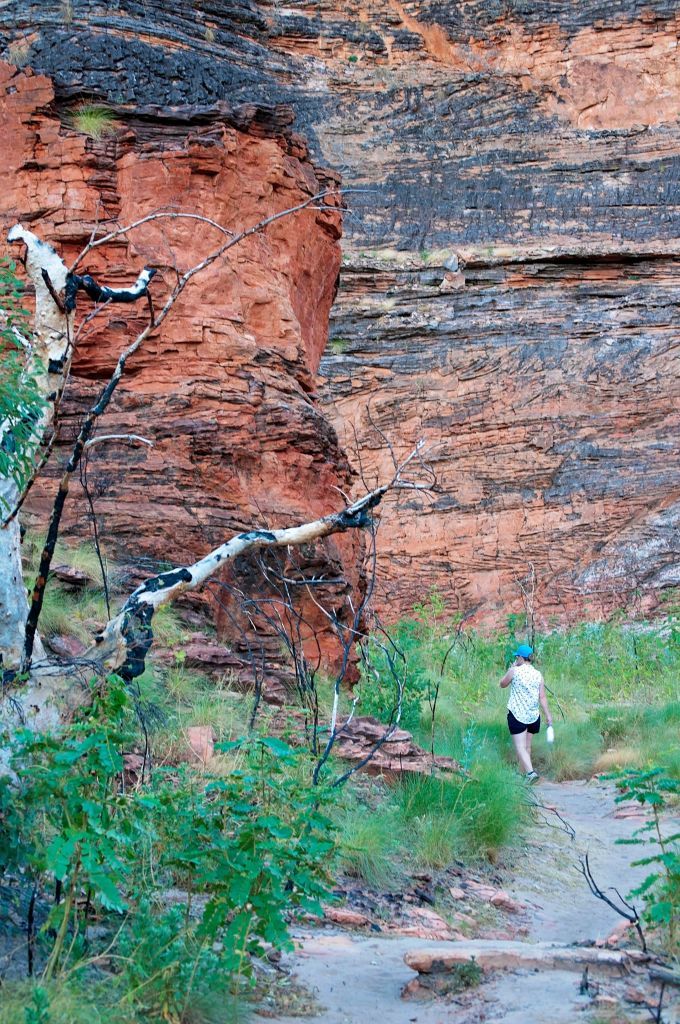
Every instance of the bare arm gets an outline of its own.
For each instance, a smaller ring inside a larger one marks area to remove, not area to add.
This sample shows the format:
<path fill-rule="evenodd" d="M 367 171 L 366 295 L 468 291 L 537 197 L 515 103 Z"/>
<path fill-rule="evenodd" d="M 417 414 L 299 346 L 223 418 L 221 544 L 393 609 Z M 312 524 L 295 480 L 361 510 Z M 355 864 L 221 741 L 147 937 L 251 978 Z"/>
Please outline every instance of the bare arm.
<path fill-rule="evenodd" d="M 514 666 L 512 666 L 506 673 L 500 681 L 500 688 L 507 688 L 510 684 L 513 678 L 514 672 Z"/>
<path fill-rule="evenodd" d="M 539 694 L 539 698 L 540 704 L 545 714 L 546 720 L 548 725 L 552 725 L 552 716 L 549 708 L 545 691 L 545 686 L 543 678 L 541 676 L 541 680 Z"/>

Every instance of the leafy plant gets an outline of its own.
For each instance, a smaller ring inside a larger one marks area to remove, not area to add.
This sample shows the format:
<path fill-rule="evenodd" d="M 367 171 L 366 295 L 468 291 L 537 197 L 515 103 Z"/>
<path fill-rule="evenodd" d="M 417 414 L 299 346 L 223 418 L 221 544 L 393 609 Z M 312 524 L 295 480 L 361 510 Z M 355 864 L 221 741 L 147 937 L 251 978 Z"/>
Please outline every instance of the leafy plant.
<path fill-rule="evenodd" d="M 194 774 L 189 768 L 155 772 L 149 784 L 130 789 L 123 784 L 123 750 L 135 745 L 132 701 L 124 683 L 113 676 L 105 685 L 93 686 L 91 705 L 55 737 L 22 732 L 16 737 L 10 766 L 16 777 L 0 778 L 0 871 L 28 880 L 34 892 L 46 893 L 56 879 L 58 892 L 42 933 L 45 981 L 80 971 L 88 917 L 95 909 L 112 933 L 106 941 L 125 983 L 123 1001 L 139 1019 L 185 1023 L 190 1004 L 194 1021 L 199 1003 L 206 1011 L 199 1019 L 207 1021 L 216 997 L 224 1011 L 224 992 L 250 974 L 252 957 L 264 954 L 266 946 L 289 947 L 288 929 L 291 912 L 320 913 L 320 900 L 326 894 L 327 862 L 334 846 L 333 827 L 321 809 L 327 796 L 322 787 L 311 787 L 294 751 L 275 737 L 240 741 L 225 746 L 239 752 L 240 765 L 224 778 Z M 183 906 L 169 908 L 161 895 L 176 886 L 185 894 Z"/>
<path fill-rule="evenodd" d="M 483 976 L 483 970 L 473 957 L 470 961 L 455 964 L 447 970 L 445 982 L 445 986 L 437 990 L 442 994 L 452 995 L 466 990 L 470 988 L 475 987 L 481 983 Z"/>
<path fill-rule="evenodd" d="M 616 843 L 649 846 L 654 847 L 654 852 L 633 862 L 634 866 L 654 867 L 641 884 L 630 893 L 630 897 L 641 896 L 645 903 L 644 919 L 653 927 L 662 928 L 665 934 L 668 951 L 673 957 L 680 953 L 678 929 L 678 916 L 680 909 L 680 831 L 670 835 L 664 835 L 661 828 L 661 816 L 670 799 L 676 799 L 680 793 L 680 782 L 667 776 L 658 767 L 647 770 L 628 770 L 612 776 L 619 793 L 616 802 L 634 800 L 651 811 L 651 820 L 635 831 L 631 839 L 619 839 Z"/>
<path fill-rule="evenodd" d="M 63 898 L 56 900 L 47 922 L 55 936 L 43 975 L 48 980 L 60 969 L 69 932 L 77 936 L 79 913 L 78 899 L 81 891 L 87 892 L 87 903 L 118 911 L 125 909 L 124 885 L 135 853 L 136 843 L 144 822 L 127 812 L 125 795 L 121 793 L 116 780 L 123 767 L 120 747 L 131 738 L 129 698 L 121 680 L 112 679 L 105 686 L 93 686 L 92 700 L 68 730 L 60 734 L 35 734 L 27 730 L 17 735 L 11 766 L 20 781 L 19 793 L 11 791 L 9 781 L 0 779 L 0 870 L 28 867 L 36 882 L 54 878 Z"/>
<path fill-rule="evenodd" d="M 218 998 L 221 1004 L 220 1021 L 225 1019 L 224 1006 L 233 998 L 229 990 L 231 978 L 224 950 L 215 951 L 207 940 L 198 937 L 195 929 L 187 928 L 183 910 L 178 907 L 154 910 L 148 901 L 144 899 L 123 935 L 120 945 L 123 966 L 124 992 L 123 1003 L 133 1007 L 138 1019 L 148 1020 L 185 1021 L 190 1004 L 194 1012 L 192 1018 L 202 1022 L 212 1019 L 208 1007 Z M 202 1005 L 208 1012 L 196 1012 Z"/>
<path fill-rule="evenodd" d="M 25 1007 L 25 1024 L 50 1024 L 51 1018 L 49 1010 L 49 998 L 45 989 L 37 985 L 32 994 L 32 1005 Z"/>
<path fill-rule="evenodd" d="M 27 312 L 22 305 L 23 287 L 16 275 L 16 263 L 2 260 L 0 264 L 0 420 L 3 429 L 0 438 L 0 476 L 11 478 L 20 492 L 33 471 L 33 452 L 39 440 L 41 418 L 46 406 L 38 382 L 44 366 L 32 354 Z"/>
<path fill-rule="evenodd" d="M 431 706 L 436 704 L 442 677 L 442 667 L 451 644 L 451 637 L 442 628 L 443 602 L 436 591 L 432 590 L 425 601 L 414 607 L 415 619 L 400 621 L 391 632 L 394 648 L 401 653 L 406 665 L 402 697 L 401 726 L 413 730 L 420 721 L 423 702 L 427 699 Z M 361 681 L 361 712 L 374 715 L 382 722 L 393 721 L 397 701 L 394 673 L 390 671 L 389 660 L 392 656 L 390 650 L 372 639 L 367 646 Z"/>

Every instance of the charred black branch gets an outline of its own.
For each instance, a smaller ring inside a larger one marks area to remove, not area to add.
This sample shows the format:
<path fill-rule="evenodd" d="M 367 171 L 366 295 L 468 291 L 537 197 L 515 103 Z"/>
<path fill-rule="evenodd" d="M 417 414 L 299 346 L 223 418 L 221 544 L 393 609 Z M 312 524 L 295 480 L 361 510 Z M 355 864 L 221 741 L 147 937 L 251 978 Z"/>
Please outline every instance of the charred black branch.
<path fill-rule="evenodd" d="M 593 896 L 607 904 L 613 910 L 635 927 L 643 952 L 647 953 L 647 946 L 640 919 L 636 908 L 622 897 L 617 889 L 613 889 L 622 906 L 617 905 L 595 882 L 589 863 L 589 857 L 587 853 L 580 860 L 580 869 Z"/>
<path fill-rule="evenodd" d="M 71 312 L 75 309 L 78 290 L 83 290 L 93 301 L 100 302 L 132 303 L 147 294 L 148 285 L 157 272 L 155 268 L 146 267 L 140 274 L 135 283 L 130 288 L 114 289 L 100 285 L 90 274 L 80 275 L 70 272 L 67 276 L 64 294 L 64 311 Z"/>
<path fill-rule="evenodd" d="M 125 615 L 125 619 L 121 632 L 126 644 L 127 657 L 123 665 L 118 669 L 118 673 L 124 681 L 129 682 L 142 675 L 145 669 L 145 660 L 153 641 L 153 633 L 151 624 L 155 608 L 147 604 L 141 604 L 129 610 Z"/>

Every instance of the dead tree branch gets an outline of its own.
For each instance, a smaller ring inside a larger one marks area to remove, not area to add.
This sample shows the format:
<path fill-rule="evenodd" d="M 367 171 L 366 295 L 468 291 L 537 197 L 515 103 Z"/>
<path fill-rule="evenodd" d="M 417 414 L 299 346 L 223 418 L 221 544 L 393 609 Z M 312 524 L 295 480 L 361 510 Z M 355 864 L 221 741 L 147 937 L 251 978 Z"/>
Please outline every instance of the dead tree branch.
<path fill-rule="evenodd" d="M 20 669 L 24 673 L 30 668 L 46 584 L 72 476 L 78 467 L 86 445 L 91 438 L 98 420 L 108 406 L 124 371 L 127 361 L 140 347 L 149 335 L 162 324 L 192 278 L 209 267 L 231 248 L 251 236 L 263 231 L 272 223 L 320 203 L 326 199 L 338 195 L 338 190 L 325 190 L 292 207 L 274 214 L 239 233 L 234 233 L 198 215 L 187 215 L 178 213 L 152 214 L 131 225 L 127 230 L 159 217 L 201 219 L 219 229 L 228 238 L 219 247 L 180 276 L 159 313 L 155 314 L 153 302 L 149 301 L 149 322 L 120 356 L 113 374 L 84 420 L 61 479 L 53 507 L 36 581 L 27 615 Z M 89 274 L 77 275 L 75 268 L 84 254 L 105 241 L 125 233 L 125 228 L 118 228 L 103 239 L 91 241 L 69 271 L 65 272 L 64 264 L 50 246 L 46 246 L 30 232 L 17 225 L 8 236 L 11 241 L 23 241 L 40 269 L 40 275 L 52 301 L 58 307 L 59 323 L 67 322 L 71 336 L 71 320 L 75 309 L 77 294 L 81 289 L 97 303 L 131 303 L 148 294 L 148 285 L 156 273 L 155 268 L 145 267 L 131 288 L 115 289 L 100 284 Z M 62 303 L 52 282 L 53 277 L 63 286 L 64 299 Z M 60 352 L 60 370 L 64 370 L 64 353 Z"/>
<path fill-rule="evenodd" d="M 643 952 L 647 953 L 647 946 L 640 919 L 636 908 L 621 896 L 617 889 L 611 889 L 617 897 L 621 905 L 617 905 L 597 884 L 593 877 L 587 852 L 580 860 L 580 869 L 593 896 L 605 903 L 620 916 L 627 920 L 635 927 Z"/>
<path fill-rule="evenodd" d="M 335 533 L 368 527 L 372 520 L 372 513 L 389 489 L 389 484 L 369 493 L 348 507 L 313 522 L 278 530 L 256 530 L 238 534 L 192 565 L 170 570 L 148 580 L 135 590 L 125 603 L 119 614 L 107 624 L 96 640 L 95 645 L 84 657 L 108 671 L 116 671 L 125 679 L 132 679 L 144 672 L 144 661 L 153 639 L 151 624 L 154 613 L 159 607 L 172 601 L 181 594 L 199 587 L 238 555 L 265 548 L 303 545 Z"/>

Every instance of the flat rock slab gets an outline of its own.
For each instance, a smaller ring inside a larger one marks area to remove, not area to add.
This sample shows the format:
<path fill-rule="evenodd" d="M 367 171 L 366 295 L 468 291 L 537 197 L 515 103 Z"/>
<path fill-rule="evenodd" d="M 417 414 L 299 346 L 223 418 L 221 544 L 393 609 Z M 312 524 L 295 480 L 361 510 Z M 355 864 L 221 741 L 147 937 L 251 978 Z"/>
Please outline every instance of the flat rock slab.
<path fill-rule="evenodd" d="M 510 940 L 504 941 L 469 940 L 449 944 L 441 947 L 409 951 L 404 956 L 405 964 L 420 974 L 444 973 L 458 965 L 474 961 L 485 971 L 496 969 L 557 969 L 581 971 L 587 966 L 609 972 L 625 973 L 639 957 L 634 951 L 623 951 L 559 945 L 548 943 L 528 943 Z"/>

